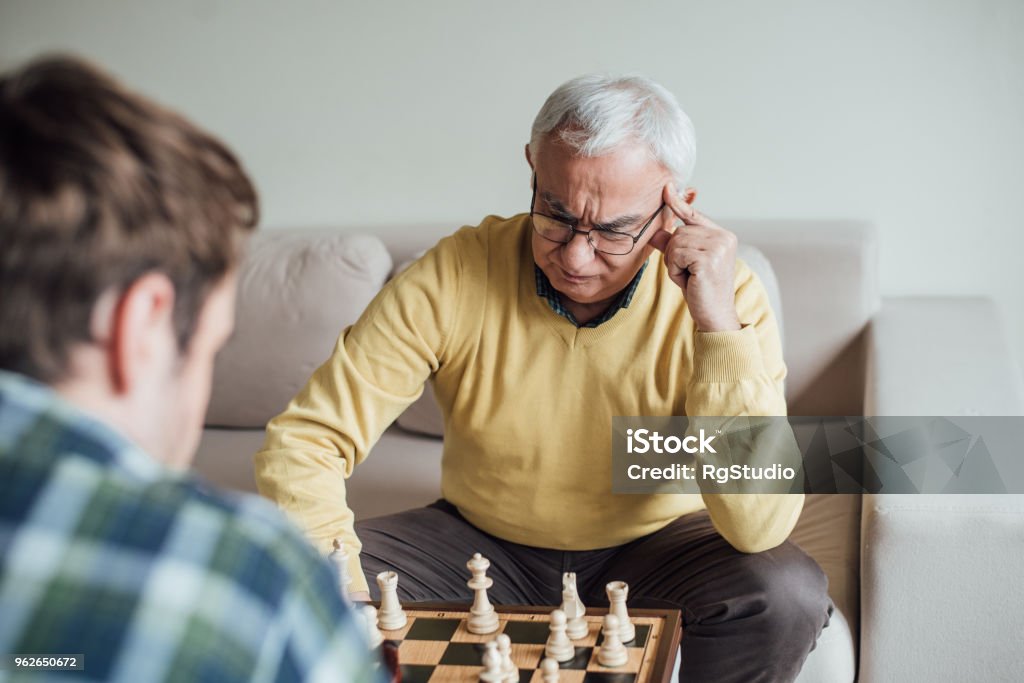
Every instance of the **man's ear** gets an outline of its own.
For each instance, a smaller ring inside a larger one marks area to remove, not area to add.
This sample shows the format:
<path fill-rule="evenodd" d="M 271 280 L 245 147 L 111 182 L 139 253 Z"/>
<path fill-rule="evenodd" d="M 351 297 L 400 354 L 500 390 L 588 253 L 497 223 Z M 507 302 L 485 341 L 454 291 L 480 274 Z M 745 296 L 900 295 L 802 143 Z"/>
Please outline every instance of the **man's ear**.
<path fill-rule="evenodd" d="M 121 394 L 130 392 L 146 374 L 163 364 L 169 347 L 172 354 L 177 345 L 174 336 L 173 316 L 175 297 L 174 285 L 166 275 L 151 271 L 133 282 L 122 292 L 112 315 L 109 350 L 109 366 L 114 390 Z"/>
<path fill-rule="evenodd" d="M 528 163 L 531 169 L 534 170 L 534 164 L 532 159 L 530 147 L 529 143 L 527 143 L 524 148 L 525 150 L 525 156 Z"/>
<path fill-rule="evenodd" d="M 682 194 L 683 200 L 688 204 L 692 204 L 697 196 L 697 190 L 692 187 L 687 187 Z"/>

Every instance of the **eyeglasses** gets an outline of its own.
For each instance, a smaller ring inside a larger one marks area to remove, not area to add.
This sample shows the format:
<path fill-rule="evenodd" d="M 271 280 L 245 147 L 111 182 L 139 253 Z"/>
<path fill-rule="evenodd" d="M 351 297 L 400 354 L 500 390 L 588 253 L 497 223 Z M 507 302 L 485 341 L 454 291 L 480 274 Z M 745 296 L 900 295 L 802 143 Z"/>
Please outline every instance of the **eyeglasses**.
<path fill-rule="evenodd" d="M 665 207 L 665 203 L 645 222 L 639 233 L 635 235 L 605 228 L 594 228 L 588 231 L 578 230 L 579 220 L 570 223 L 546 214 L 534 211 L 537 189 L 536 173 L 533 179 L 533 193 L 530 206 L 530 214 L 535 232 L 543 238 L 556 243 L 567 244 L 578 234 L 584 235 L 589 243 L 595 251 L 612 255 L 625 255 L 630 253 L 655 219 Z"/>

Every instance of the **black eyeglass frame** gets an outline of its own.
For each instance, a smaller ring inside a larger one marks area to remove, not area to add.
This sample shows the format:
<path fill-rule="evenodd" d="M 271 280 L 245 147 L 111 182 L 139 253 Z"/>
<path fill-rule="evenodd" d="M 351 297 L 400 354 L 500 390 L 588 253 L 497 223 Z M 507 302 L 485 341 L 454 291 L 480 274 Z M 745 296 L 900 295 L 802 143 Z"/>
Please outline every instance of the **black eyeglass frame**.
<path fill-rule="evenodd" d="M 530 210 L 531 222 L 534 215 L 538 215 L 565 226 L 570 230 L 569 239 L 564 241 L 554 240 L 541 233 L 534 223 L 534 231 L 543 238 L 554 243 L 565 245 L 571 243 L 576 234 L 584 235 L 588 243 L 597 252 L 613 255 L 622 256 L 630 254 L 658 215 L 666 208 L 667 204 L 663 201 L 659 208 L 645 223 L 639 233 L 634 236 L 628 233 L 602 228 L 593 228 L 587 231 L 578 229 L 579 220 L 569 223 L 559 218 L 534 210 L 537 190 L 537 178 L 535 172 L 533 176 Z M 597 248 L 590 236 L 591 232 L 611 234 L 628 237 L 633 241 L 629 250 L 623 253 L 608 252 Z"/>

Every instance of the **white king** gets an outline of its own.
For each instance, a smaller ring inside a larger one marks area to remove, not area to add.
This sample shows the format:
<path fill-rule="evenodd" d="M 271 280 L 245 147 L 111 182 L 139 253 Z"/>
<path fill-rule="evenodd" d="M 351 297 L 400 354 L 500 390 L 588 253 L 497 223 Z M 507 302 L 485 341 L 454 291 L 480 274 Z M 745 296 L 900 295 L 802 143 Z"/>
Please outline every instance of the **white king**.
<path fill-rule="evenodd" d="M 350 590 L 352 579 L 348 570 L 348 565 L 349 557 L 342 542 L 338 539 L 334 539 L 333 544 L 333 550 L 329 555 L 329 559 L 334 568 L 338 583 L 340 593 L 343 601 L 351 608 Z"/>

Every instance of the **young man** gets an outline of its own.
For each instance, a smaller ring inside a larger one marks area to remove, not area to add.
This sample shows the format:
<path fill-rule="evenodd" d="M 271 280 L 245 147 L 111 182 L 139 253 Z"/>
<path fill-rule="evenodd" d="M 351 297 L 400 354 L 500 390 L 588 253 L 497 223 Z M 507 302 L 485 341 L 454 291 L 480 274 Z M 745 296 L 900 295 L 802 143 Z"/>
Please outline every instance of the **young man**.
<path fill-rule="evenodd" d="M 12 655 L 77 655 L 75 677 L 107 681 L 206 681 L 271 680 L 377 681 L 380 675 L 351 613 L 342 605 L 333 573 L 272 506 L 257 498 L 222 495 L 189 476 L 186 470 L 200 435 L 209 395 L 213 357 L 232 331 L 237 265 L 245 239 L 258 220 L 256 192 L 233 154 L 217 140 L 178 115 L 131 92 L 92 67 L 70 58 L 43 59 L 0 78 L 0 656 L 0 680 L 17 673 Z"/>

